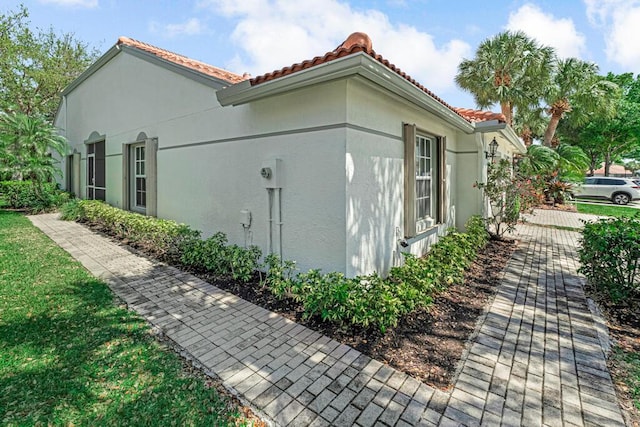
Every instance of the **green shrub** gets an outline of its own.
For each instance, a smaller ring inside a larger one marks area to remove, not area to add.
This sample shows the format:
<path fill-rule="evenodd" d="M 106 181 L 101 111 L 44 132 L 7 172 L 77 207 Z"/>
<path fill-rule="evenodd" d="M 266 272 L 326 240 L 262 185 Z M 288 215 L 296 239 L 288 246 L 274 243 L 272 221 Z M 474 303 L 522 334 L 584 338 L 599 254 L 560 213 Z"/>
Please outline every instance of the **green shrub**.
<path fill-rule="evenodd" d="M 579 272 L 585 275 L 591 284 L 597 288 L 608 293 L 614 302 L 628 298 L 640 296 L 640 214 L 636 214 L 633 218 L 625 218 L 604 219 L 594 223 L 586 223 L 582 232 L 581 245 L 578 251 L 582 266 L 579 268 Z"/>
<path fill-rule="evenodd" d="M 217 233 L 206 239 L 202 240 L 198 231 L 192 230 L 189 226 L 172 221 L 150 217 L 110 206 L 101 201 L 87 200 L 75 200 L 62 207 L 62 219 L 85 222 L 98 227 L 109 234 L 133 244 L 143 247 L 159 259 L 175 263 L 179 262 L 195 270 L 220 275 L 226 275 L 238 280 L 249 281 L 258 267 L 258 261 L 261 256 L 260 249 L 254 246 L 243 248 L 236 245 L 227 246 L 227 239 L 224 233 Z"/>
<path fill-rule="evenodd" d="M 426 257 L 418 258 L 410 254 L 405 254 L 404 266 L 391 268 L 389 276 L 385 279 L 376 274 L 347 278 L 341 273 L 331 273 L 323 274 L 318 270 L 313 270 L 295 277 L 295 263 L 288 261 L 283 262 L 275 255 L 270 255 L 265 258 L 267 273 L 264 283 L 277 298 L 289 297 L 303 303 L 305 317 L 319 316 L 322 320 L 334 322 L 341 325 L 352 324 L 365 327 L 374 326 L 383 331 L 390 327 L 396 326 L 399 318 L 419 307 L 426 307 L 431 303 L 434 294 L 452 284 L 463 282 L 465 268 L 474 260 L 478 250 L 485 245 L 489 236 L 480 217 L 472 217 L 467 224 L 467 233 L 459 233 L 452 229 L 434 245 Z"/>
<path fill-rule="evenodd" d="M 59 190 L 57 184 L 53 183 L 47 183 L 39 184 L 29 181 L 2 181 L 0 184 L 0 198 L 4 199 L 7 207 L 14 209 L 23 209 L 30 213 L 40 213 L 53 210 L 70 200 L 71 196 L 66 192 Z"/>
<path fill-rule="evenodd" d="M 85 222 L 98 227 L 109 234 L 145 248 L 158 258 L 164 260 L 174 262 L 180 260 L 181 250 L 185 243 L 199 238 L 200 233 L 183 224 L 173 221 L 149 217 L 110 206 L 101 201 L 91 200 L 76 200 L 62 207 L 62 218 Z"/>

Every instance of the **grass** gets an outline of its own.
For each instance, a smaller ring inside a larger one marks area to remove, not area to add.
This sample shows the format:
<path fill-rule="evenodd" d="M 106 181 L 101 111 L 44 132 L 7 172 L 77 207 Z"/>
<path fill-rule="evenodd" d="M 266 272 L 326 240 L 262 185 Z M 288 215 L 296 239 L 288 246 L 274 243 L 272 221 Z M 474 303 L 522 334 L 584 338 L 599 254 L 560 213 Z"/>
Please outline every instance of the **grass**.
<path fill-rule="evenodd" d="M 0 425 L 34 425 L 235 425 L 239 418 L 239 408 L 201 377 L 189 374 L 180 358 L 155 340 L 146 324 L 139 316 L 115 305 L 112 293 L 105 284 L 94 278 L 79 264 L 32 225 L 28 219 L 16 213 L 0 211 Z"/>
<path fill-rule="evenodd" d="M 605 216 L 620 217 L 624 216 L 628 217 L 633 216 L 640 213 L 640 209 L 637 209 L 629 207 L 609 205 L 592 204 L 582 203 L 576 203 L 578 212 L 588 214 L 600 215 Z"/>

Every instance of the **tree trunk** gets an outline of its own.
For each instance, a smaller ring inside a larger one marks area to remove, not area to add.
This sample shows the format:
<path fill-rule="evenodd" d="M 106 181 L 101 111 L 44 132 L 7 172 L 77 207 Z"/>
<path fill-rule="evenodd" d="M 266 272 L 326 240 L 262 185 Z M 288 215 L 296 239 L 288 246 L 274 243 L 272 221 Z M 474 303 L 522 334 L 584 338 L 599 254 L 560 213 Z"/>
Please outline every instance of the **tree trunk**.
<path fill-rule="evenodd" d="M 520 135 L 524 143 L 527 148 L 532 145 L 533 141 L 533 135 L 529 127 L 525 125 Z"/>
<path fill-rule="evenodd" d="M 608 151 L 605 155 L 604 174 L 607 178 L 610 174 L 611 156 L 609 152 Z"/>
<path fill-rule="evenodd" d="M 502 102 L 501 105 L 501 110 L 502 114 L 505 116 L 506 123 L 510 126 L 512 126 L 512 108 L 510 103 L 508 102 Z"/>
<path fill-rule="evenodd" d="M 549 123 L 545 132 L 544 138 L 543 145 L 547 147 L 551 147 L 551 143 L 555 134 L 557 128 L 562 115 L 554 112 L 550 119 Z"/>

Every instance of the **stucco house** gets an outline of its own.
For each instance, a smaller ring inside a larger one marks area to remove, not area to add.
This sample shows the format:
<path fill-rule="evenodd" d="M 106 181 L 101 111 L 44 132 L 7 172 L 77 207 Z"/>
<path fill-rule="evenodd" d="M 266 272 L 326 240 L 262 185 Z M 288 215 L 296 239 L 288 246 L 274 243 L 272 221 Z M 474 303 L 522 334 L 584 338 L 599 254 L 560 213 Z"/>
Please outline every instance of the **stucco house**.
<path fill-rule="evenodd" d="M 65 158 L 62 185 L 82 198 L 99 199 L 117 207 L 186 223 L 208 235 L 222 230 L 232 243 L 258 245 L 265 253 L 274 252 L 297 262 L 300 268 L 342 272 L 350 276 L 377 271 L 383 274 L 402 261 L 402 250 L 421 255 L 451 226 L 462 227 L 471 215 L 483 213 L 483 199 L 473 183 L 485 180 L 488 144 L 495 138 L 499 145 L 498 156 L 507 158 L 526 149 L 500 114 L 453 108 L 374 51 L 367 34 L 353 33 L 341 46 L 321 56 L 256 77 L 243 76 L 131 39 L 124 37 L 64 90 L 55 123 L 71 145 L 72 152 Z"/>

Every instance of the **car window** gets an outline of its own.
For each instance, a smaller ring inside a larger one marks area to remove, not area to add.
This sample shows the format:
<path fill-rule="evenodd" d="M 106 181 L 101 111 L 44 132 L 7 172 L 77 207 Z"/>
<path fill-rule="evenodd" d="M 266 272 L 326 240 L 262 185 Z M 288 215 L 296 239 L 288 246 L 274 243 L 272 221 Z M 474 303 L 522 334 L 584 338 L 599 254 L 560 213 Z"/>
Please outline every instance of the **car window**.
<path fill-rule="evenodd" d="M 590 185 L 595 184 L 597 179 L 592 177 L 589 177 L 585 179 L 584 183 Z"/>
<path fill-rule="evenodd" d="M 604 178 L 598 178 L 597 183 L 599 185 L 624 185 L 625 181 L 620 179 Z"/>

